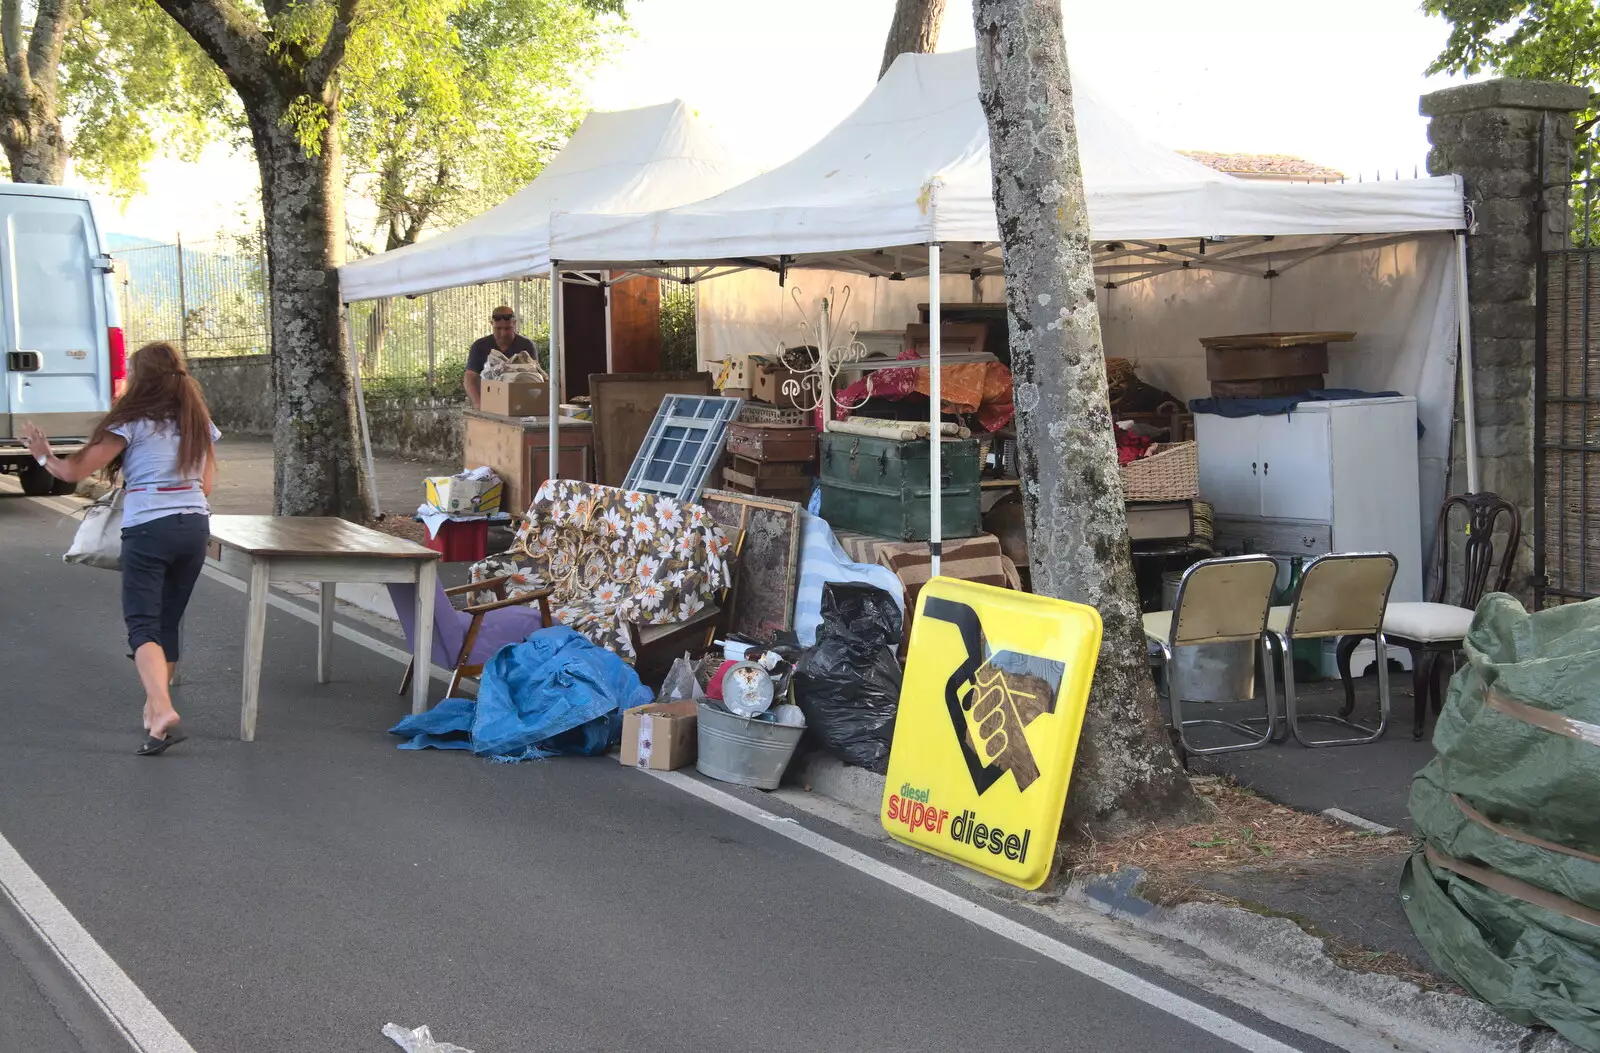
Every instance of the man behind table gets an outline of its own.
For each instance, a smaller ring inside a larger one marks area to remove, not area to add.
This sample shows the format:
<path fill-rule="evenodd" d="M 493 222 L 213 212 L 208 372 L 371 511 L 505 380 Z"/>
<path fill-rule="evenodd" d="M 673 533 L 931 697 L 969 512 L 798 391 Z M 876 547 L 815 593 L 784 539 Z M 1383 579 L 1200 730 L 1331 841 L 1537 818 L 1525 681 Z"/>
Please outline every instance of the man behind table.
<path fill-rule="evenodd" d="M 472 408 L 481 408 L 481 376 L 491 350 L 499 350 L 509 358 L 522 350 L 537 359 L 534 345 L 529 339 L 517 333 L 517 319 L 510 307 L 502 305 L 494 309 L 491 315 L 492 333 L 477 340 L 470 346 L 463 378 L 463 386 Z"/>

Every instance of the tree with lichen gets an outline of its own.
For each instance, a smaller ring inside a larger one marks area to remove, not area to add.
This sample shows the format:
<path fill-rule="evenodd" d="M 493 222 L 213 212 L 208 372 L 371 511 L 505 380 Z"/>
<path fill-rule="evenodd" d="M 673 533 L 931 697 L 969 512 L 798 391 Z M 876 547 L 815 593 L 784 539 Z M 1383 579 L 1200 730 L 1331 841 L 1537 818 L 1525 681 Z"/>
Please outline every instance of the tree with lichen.
<path fill-rule="evenodd" d="M 1112 830 L 1133 821 L 1171 821 L 1192 816 L 1199 805 L 1163 726 L 1149 667 L 1134 579 L 1096 302 L 1091 245 L 1059 2 L 1055 0 L 974 0 L 981 103 L 988 122 L 994 193 L 1004 264 L 1022 491 L 1034 592 L 1096 607 L 1103 620 L 1104 634 L 1068 802 L 1068 830 Z"/>

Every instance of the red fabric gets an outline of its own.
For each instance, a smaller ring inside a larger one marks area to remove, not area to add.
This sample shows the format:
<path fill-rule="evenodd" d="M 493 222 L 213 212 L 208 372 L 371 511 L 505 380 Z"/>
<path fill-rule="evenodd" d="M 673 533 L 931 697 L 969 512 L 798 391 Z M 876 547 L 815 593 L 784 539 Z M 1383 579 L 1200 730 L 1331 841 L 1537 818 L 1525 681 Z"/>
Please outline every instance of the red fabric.
<path fill-rule="evenodd" d="M 961 364 L 941 367 L 941 408 L 945 413 L 976 414 L 979 425 L 989 432 L 998 431 L 1014 419 L 1013 380 L 1009 369 L 999 362 Z M 913 393 L 931 395 L 930 367 L 882 369 L 849 385 L 837 396 L 836 419 L 847 420 L 852 412 L 845 407 L 861 404 L 868 397 L 899 400 Z M 919 351 L 908 350 L 901 353 L 900 359 L 919 358 Z"/>
<path fill-rule="evenodd" d="M 1144 456 L 1153 443 L 1149 437 L 1134 435 L 1123 429 L 1115 428 L 1119 466 L 1126 465 Z"/>
<path fill-rule="evenodd" d="M 710 699 L 718 701 L 723 700 L 723 683 L 725 675 L 728 669 L 737 663 L 733 660 L 725 660 L 718 668 L 710 680 L 706 689 L 706 696 Z"/>

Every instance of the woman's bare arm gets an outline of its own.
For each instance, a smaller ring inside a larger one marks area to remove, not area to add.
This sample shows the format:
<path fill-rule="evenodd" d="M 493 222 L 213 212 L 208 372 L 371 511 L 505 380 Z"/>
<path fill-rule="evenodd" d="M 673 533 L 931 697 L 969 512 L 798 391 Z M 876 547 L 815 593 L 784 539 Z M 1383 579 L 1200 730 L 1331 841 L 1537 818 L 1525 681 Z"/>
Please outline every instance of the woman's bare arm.
<path fill-rule="evenodd" d="M 203 494 L 209 498 L 213 490 L 216 478 L 217 464 L 214 444 L 207 454 L 205 467 L 202 474 L 201 487 Z"/>
<path fill-rule="evenodd" d="M 49 441 L 42 431 L 30 421 L 22 427 L 22 437 L 33 455 L 44 458 L 44 466 L 51 475 L 66 482 L 77 483 L 103 469 L 126 448 L 127 442 L 121 436 L 110 434 L 62 459 L 50 452 Z"/>

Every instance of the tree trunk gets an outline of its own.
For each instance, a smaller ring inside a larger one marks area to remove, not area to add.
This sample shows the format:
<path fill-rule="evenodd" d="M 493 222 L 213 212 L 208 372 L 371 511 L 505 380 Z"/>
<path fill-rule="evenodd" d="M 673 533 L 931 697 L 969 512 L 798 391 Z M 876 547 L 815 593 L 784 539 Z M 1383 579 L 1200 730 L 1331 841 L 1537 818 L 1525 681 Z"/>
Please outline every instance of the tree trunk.
<path fill-rule="evenodd" d="M 13 182 L 56 185 L 63 183 L 69 152 L 58 111 L 59 65 L 64 36 L 74 20 L 59 0 L 47 0 L 32 6 L 33 25 L 24 27 L 22 0 L 0 0 L 0 34 L 5 50 L 5 74 L 0 86 L 0 144 L 5 151 Z"/>
<path fill-rule="evenodd" d="M 887 38 L 879 77 L 883 76 L 898 56 L 904 53 L 932 53 L 936 48 L 946 0 L 896 0 L 895 10 Z"/>
<path fill-rule="evenodd" d="M 320 154 L 309 155 L 296 139 L 292 128 L 267 106 L 251 106 L 251 126 L 261 179 L 267 245 L 275 387 L 275 507 L 277 515 L 330 515 L 360 521 L 369 514 L 353 398 L 353 380 L 337 280 L 338 253 L 344 238 L 336 122 L 323 132 Z"/>
<path fill-rule="evenodd" d="M 1199 806 L 1164 729 L 1149 669 L 1134 579 L 1095 297 L 1093 262 L 1059 3 L 1054 0 L 974 0 L 981 100 L 989 128 L 995 200 L 1003 249 L 1022 486 L 1034 592 L 1095 606 L 1104 621 L 1104 633 L 1068 803 L 1066 826 L 1078 829 L 1112 830 L 1131 821 L 1192 815 Z"/>
<path fill-rule="evenodd" d="M 26 118 L 8 114 L 4 121 L 3 143 L 13 182 L 55 185 L 62 185 L 68 160 L 67 147 L 59 119 L 53 112 L 45 113 L 32 108 Z"/>

